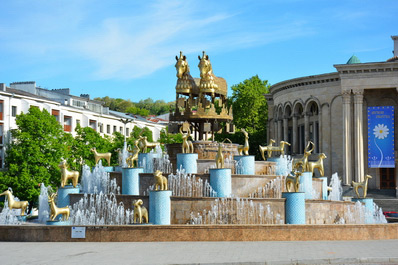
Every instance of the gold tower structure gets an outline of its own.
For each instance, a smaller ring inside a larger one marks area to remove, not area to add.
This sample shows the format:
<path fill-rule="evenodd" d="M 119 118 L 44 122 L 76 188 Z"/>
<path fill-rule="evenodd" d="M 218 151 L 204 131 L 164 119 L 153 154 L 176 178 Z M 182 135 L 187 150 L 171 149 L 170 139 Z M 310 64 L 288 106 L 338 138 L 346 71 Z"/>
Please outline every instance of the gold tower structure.
<path fill-rule="evenodd" d="M 233 119 L 232 108 L 227 108 L 227 82 L 222 78 L 214 75 L 208 55 L 204 51 L 202 57 L 198 56 L 199 62 L 200 78 L 194 78 L 191 76 L 189 66 L 185 55 L 180 51 L 180 57 L 176 56 L 177 61 L 175 66 L 177 71 L 176 98 L 176 105 L 175 112 L 170 114 L 170 119 L 169 132 L 178 132 L 179 123 L 187 122 L 191 128 L 194 136 L 194 140 L 208 140 L 209 135 L 214 136 L 214 133 L 223 129 L 221 123 L 227 124 L 227 131 L 231 131 L 231 124 Z M 184 127 L 184 132 L 188 129 Z"/>

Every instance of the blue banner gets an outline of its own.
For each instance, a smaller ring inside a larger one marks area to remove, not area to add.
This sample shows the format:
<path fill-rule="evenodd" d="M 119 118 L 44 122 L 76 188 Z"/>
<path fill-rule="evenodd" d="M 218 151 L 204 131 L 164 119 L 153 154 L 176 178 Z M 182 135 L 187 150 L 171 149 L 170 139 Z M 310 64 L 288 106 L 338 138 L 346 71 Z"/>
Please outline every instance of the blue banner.
<path fill-rule="evenodd" d="M 381 107 L 368 107 L 368 168 L 395 168 L 394 145 L 394 106 L 383 106 Z"/>

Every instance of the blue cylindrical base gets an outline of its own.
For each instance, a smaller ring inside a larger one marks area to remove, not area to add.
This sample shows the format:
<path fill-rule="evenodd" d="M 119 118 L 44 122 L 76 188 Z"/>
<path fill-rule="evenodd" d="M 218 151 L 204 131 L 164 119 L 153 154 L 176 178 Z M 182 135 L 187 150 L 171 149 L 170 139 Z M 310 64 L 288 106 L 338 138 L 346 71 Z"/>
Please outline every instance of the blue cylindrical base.
<path fill-rule="evenodd" d="M 76 194 L 80 193 L 80 185 L 78 184 L 76 188 L 71 185 L 65 185 L 63 188 L 61 187 L 58 188 L 57 203 L 57 207 L 60 208 L 70 205 L 70 201 L 69 194 Z"/>
<path fill-rule="evenodd" d="M 165 191 L 150 191 L 149 196 L 149 222 L 153 224 L 162 225 L 170 225 L 171 221 L 171 202 L 170 198 L 172 194 L 172 191 L 167 190 Z"/>
<path fill-rule="evenodd" d="M 139 174 L 143 172 L 143 168 L 122 168 L 122 194 L 125 195 L 139 195 Z"/>
<path fill-rule="evenodd" d="M 285 223 L 288 224 L 305 224 L 306 220 L 305 207 L 305 193 L 301 192 L 291 192 L 293 193 L 284 192 L 281 197 L 286 199 L 285 206 Z"/>
<path fill-rule="evenodd" d="M 255 175 L 255 157 L 251 155 L 247 156 L 246 156 L 240 155 L 242 156 L 234 156 L 234 160 L 237 161 L 236 167 L 235 168 L 235 172 L 236 174 L 249 175 Z"/>
<path fill-rule="evenodd" d="M 114 171 L 114 167 L 112 166 L 104 166 L 104 171 L 107 172 L 113 172 Z"/>
<path fill-rule="evenodd" d="M 321 179 L 323 181 L 322 184 L 322 200 L 327 200 L 328 198 L 328 190 L 327 181 L 327 177 L 320 177 L 317 179 Z"/>
<path fill-rule="evenodd" d="M 366 214 L 365 221 L 368 224 L 370 224 L 374 222 L 374 217 L 373 219 L 374 211 L 374 207 L 373 198 L 352 198 L 352 201 L 355 202 L 359 201 L 364 204 L 365 208 L 367 212 Z"/>
<path fill-rule="evenodd" d="M 58 226 L 65 225 L 70 225 L 70 224 L 69 220 L 65 221 L 61 221 L 53 220 L 55 221 L 48 220 L 47 222 L 46 220 L 46 225 Z"/>
<path fill-rule="evenodd" d="M 115 169 L 113 169 L 117 172 L 122 172 L 122 167 L 120 166 L 115 166 Z"/>
<path fill-rule="evenodd" d="M 276 157 L 271 157 L 267 158 L 267 161 L 272 162 L 276 162 L 277 164 L 279 160 L 280 162 L 280 158 Z"/>
<path fill-rule="evenodd" d="M 229 168 L 221 168 L 219 169 L 209 169 L 210 173 L 210 184 L 213 189 L 213 190 L 217 192 L 217 197 L 231 197 L 232 184 L 231 177 L 231 169 Z"/>
<path fill-rule="evenodd" d="M 313 199 L 312 190 L 312 172 L 303 172 L 301 176 L 300 177 L 300 191 L 305 193 L 305 199 Z"/>
<path fill-rule="evenodd" d="M 144 172 L 142 173 L 152 173 L 154 172 L 153 163 L 154 158 L 158 158 L 160 154 L 156 153 L 139 153 L 138 156 L 138 165 L 143 168 Z"/>
<path fill-rule="evenodd" d="M 178 153 L 177 156 L 177 169 L 184 168 L 186 173 L 195 174 L 197 173 L 197 164 L 198 154 L 196 153 Z"/>

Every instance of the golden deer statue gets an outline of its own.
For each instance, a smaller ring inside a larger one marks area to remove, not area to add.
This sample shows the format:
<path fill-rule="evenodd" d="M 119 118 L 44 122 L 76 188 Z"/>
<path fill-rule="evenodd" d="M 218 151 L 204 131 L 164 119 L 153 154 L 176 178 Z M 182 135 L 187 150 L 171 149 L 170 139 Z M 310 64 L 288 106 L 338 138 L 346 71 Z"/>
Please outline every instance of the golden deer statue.
<path fill-rule="evenodd" d="M 249 140 L 248 142 L 249 137 L 248 133 L 243 129 L 241 130 L 245 137 L 245 141 L 244 145 L 239 145 L 238 147 L 238 151 L 239 155 L 249 155 Z"/>
<path fill-rule="evenodd" d="M 126 161 L 128 168 L 133 168 L 135 163 L 136 165 L 138 162 L 138 155 L 140 151 L 140 150 L 139 146 L 138 148 L 139 140 L 135 140 L 134 142 L 134 146 L 132 152 L 129 149 L 128 151 L 130 154 L 126 160 Z"/>
<path fill-rule="evenodd" d="M 148 213 L 147 209 L 143 206 L 143 202 L 141 199 L 137 199 L 139 200 L 134 201 L 133 206 L 134 204 L 133 219 L 133 223 L 138 223 L 142 224 L 143 222 L 147 223 L 149 222 Z"/>
<path fill-rule="evenodd" d="M 97 152 L 95 147 L 91 148 L 90 151 L 94 153 L 95 163 L 96 165 L 100 159 L 104 159 L 108 162 L 108 166 L 110 166 L 111 154 L 110 152 L 106 153 L 99 153 Z"/>
<path fill-rule="evenodd" d="M 182 153 L 193 153 L 194 150 L 193 147 L 192 141 L 188 140 L 189 136 L 190 136 L 191 132 L 188 126 L 188 130 L 187 133 L 185 133 L 181 130 L 183 130 L 183 126 L 181 126 L 179 130 L 182 135 L 183 140 L 182 147 Z"/>
<path fill-rule="evenodd" d="M 323 160 L 327 158 L 327 157 L 324 153 L 320 153 L 322 154 L 319 154 L 319 158 L 318 160 L 314 162 L 312 161 L 308 162 L 308 172 L 312 172 L 314 175 L 314 170 L 316 167 L 319 171 L 321 177 L 325 176 L 324 175 L 324 169 Z"/>
<path fill-rule="evenodd" d="M 28 206 L 28 201 L 16 201 L 11 191 L 9 190 L 7 190 L 0 194 L 0 196 L 6 195 L 4 196 L 7 196 L 8 203 L 8 207 L 10 210 L 15 209 L 21 209 L 21 216 L 25 215 L 25 212 Z"/>
<path fill-rule="evenodd" d="M 154 142 L 148 142 L 147 137 L 148 136 L 140 136 L 138 144 L 139 147 L 141 152 L 144 153 L 148 153 L 148 149 L 153 149 L 157 146 L 160 146 L 160 143 Z"/>
<path fill-rule="evenodd" d="M 216 168 L 224 168 L 224 158 L 222 145 L 227 139 L 231 144 L 232 142 L 227 137 L 226 139 L 218 144 L 218 150 L 215 158 L 216 164 Z"/>
<path fill-rule="evenodd" d="M 358 189 L 361 188 L 363 191 L 363 196 L 362 198 L 366 198 L 367 194 L 368 184 L 368 179 L 373 178 L 369 175 L 366 175 L 365 178 L 365 180 L 361 182 L 356 182 L 352 181 L 352 185 L 356 194 L 358 198 L 361 198 L 359 193 Z"/>
<path fill-rule="evenodd" d="M 300 181 L 300 177 L 302 173 L 303 172 L 297 171 L 295 172 L 295 176 L 292 176 L 290 173 L 286 178 L 286 188 L 287 192 L 299 192 Z M 293 191 L 290 190 L 293 188 Z"/>
<path fill-rule="evenodd" d="M 272 152 L 276 152 L 279 151 L 283 156 L 285 153 L 285 145 L 291 146 L 289 145 L 291 144 L 285 141 L 280 141 L 280 145 L 278 146 L 273 146 L 273 142 L 274 144 L 276 140 L 270 139 L 270 143 L 266 146 L 259 146 L 259 149 L 261 153 L 263 160 L 265 160 L 265 158 L 264 153 L 267 151 L 268 158 L 272 156 Z"/>
<path fill-rule="evenodd" d="M 292 169 L 294 170 L 298 170 L 298 169 L 301 165 L 302 169 L 302 172 L 307 172 L 308 170 L 308 158 L 311 154 L 314 149 L 315 146 L 313 142 L 309 141 L 307 144 L 307 145 L 304 150 L 304 154 L 303 157 L 299 158 L 294 158 L 292 162 Z M 312 145 L 312 147 L 309 151 L 308 148 L 311 146 L 309 145 Z"/>
<path fill-rule="evenodd" d="M 161 174 L 163 173 L 159 170 L 156 170 L 155 174 L 154 172 L 155 184 L 155 190 L 167 190 L 168 188 L 168 181 L 166 177 Z"/>
<path fill-rule="evenodd" d="M 62 220 L 65 221 L 69 219 L 70 211 L 69 207 L 67 206 L 62 208 L 58 208 L 56 205 L 55 200 L 56 195 L 57 197 L 57 193 L 53 193 L 55 194 L 51 194 L 48 198 L 48 202 L 50 203 L 50 208 L 51 212 L 50 216 L 50 220 L 54 221 L 57 216 L 61 214 L 62 216 Z"/>
<path fill-rule="evenodd" d="M 78 171 L 69 171 L 67 168 L 67 164 L 65 160 L 62 160 L 60 164 L 58 165 L 61 170 L 61 187 L 63 187 L 68 184 L 68 180 L 72 180 L 72 184 L 75 189 L 78 183 L 79 173 Z"/>

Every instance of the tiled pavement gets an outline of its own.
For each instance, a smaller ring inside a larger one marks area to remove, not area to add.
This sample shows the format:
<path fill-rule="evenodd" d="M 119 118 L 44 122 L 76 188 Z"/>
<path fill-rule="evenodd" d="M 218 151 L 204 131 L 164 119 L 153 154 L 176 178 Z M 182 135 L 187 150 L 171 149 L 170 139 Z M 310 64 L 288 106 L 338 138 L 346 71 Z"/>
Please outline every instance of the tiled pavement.
<path fill-rule="evenodd" d="M 0 242 L 0 264 L 4 265 L 13 264 L 97 264 L 210 264 L 347 264 L 398 264 L 398 240 L 380 240 L 378 241 L 325 241 L 239 242 L 170 242 L 124 243 L 36 243 Z"/>

